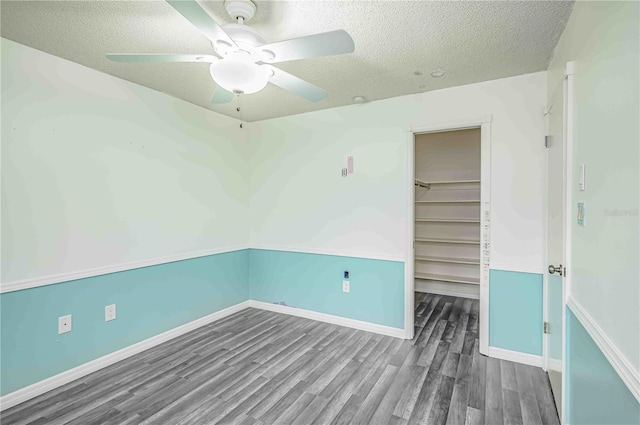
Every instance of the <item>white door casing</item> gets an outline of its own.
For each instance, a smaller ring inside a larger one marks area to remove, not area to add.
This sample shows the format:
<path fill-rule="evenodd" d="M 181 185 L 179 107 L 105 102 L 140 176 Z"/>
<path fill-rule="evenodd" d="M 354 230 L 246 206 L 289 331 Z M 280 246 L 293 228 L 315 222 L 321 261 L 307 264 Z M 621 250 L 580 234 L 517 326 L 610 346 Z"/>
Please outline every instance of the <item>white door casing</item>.
<path fill-rule="evenodd" d="M 412 339 L 414 335 L 414 292 L 415 288 L 414 271 L 414 207 L 415 195 L 414 191 L 415 175 L 414 165 L 415 157 L 415 134 L 449 131 L 477 128 L 481 128 L 481 228 L 480 253 L 481 263 L 479 325 L 479 350 L 481 354 L 488 355 L 489 347 L 489 271 L 490 249 L 490 225 L 491 205 L 490 201 L 491 157 L 491 126 L 492 116 L 488 115 L 477 119 L 436 124 L 428 124 L 416 126 L 407 131 L 408 142 L 407 151 L 407 185 L 409 205 L 407 217 L 407 253 L 405 263 L 405 339 Z"/>

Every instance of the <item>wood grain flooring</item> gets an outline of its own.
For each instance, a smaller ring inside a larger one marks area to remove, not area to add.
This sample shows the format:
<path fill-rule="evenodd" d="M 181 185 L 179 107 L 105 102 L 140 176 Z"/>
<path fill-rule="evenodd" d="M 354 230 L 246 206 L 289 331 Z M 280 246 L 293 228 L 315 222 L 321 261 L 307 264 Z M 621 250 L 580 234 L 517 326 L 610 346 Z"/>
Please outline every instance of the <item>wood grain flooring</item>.
<path fill-rule="evenodd" d="M 357 424 L 394 425 L 417 424 L 491 425 L 504 424 L 559 424 L 548 378 L 541 369 L 486 357 L 478 353 L 478 301 L 427 294 L 416 294 L 416 334 L 412 342 L 305 319 L 254 309 L 248 309 L 196 330 L 2 412 L 1 424 L 167 424 L 171 425 L 202 424 Z"/>

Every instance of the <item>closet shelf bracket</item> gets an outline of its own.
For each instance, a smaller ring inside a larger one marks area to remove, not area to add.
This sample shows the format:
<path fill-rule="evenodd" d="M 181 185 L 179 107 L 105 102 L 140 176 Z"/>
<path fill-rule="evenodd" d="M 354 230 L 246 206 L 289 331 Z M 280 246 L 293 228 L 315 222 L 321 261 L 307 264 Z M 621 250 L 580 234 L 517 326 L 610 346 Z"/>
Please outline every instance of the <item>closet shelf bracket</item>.
<path fill-rule="evenodd" d="M 415 186 L 417 186 L 428 189 L 429 191 L 431 188 L 431 184 L 420 180 L 419 179 L 415 179 Z"/>

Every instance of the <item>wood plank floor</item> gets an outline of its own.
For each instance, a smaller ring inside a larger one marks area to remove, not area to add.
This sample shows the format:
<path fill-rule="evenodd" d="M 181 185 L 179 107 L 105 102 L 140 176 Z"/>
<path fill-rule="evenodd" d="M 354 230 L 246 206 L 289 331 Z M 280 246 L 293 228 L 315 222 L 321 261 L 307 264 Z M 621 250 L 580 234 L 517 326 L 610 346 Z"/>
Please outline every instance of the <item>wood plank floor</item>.
<path fill-rule="evenodd" d="M 418 293 L 416 297 L 416 334 L 412 342 L 295 317 L 253 309 L 248 309 L 201 328 L 7 410 L 0 415 L 2 425 L 21 424 L 254 424 L 486 424 L 559 424 L 547 375 L 541 369 L 485 357 L 478 352 L 478 301 Z"/>

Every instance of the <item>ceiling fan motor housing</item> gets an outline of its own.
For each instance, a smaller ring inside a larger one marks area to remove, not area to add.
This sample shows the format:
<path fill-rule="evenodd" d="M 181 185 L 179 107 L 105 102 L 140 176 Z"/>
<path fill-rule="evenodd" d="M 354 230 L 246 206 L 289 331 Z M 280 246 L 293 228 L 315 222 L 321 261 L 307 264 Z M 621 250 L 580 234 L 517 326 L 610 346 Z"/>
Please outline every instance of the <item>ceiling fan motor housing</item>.
<path fill-rule="evenodd" d="M 221 27 L 233 40 L 237 44 L 241 47 L 246 47 L 241 45 L 247 45 L 253 47 L 257 47 L 261 45 L 266 44 L 266 40 L 254 29 L 249 26 L 237 24 L 226 24 Z"/>
<path fill-rule="evenodd" d="M 262 51 L 258 47 L 266 43 L 266 40 L 254 29 L 247 25 L 233 24 L 226 24 L 221 27 L 237 45 L 237 49 L 231 48 L 233 47 L 221 39 L 211 43 L 214 49 L 220 56 L 225 57 L 231 54 L 240 52 L 247 54 L 253 62 L 265 59 L 262 55 Z"/>
<path fill-rule="evenodd" d="M 242 17 L 243 21 L 249 21 L 254 15 L 256 11 L 256 5 L 250 0 L 225 0 L 224 4 L 227 12 L 234 20 L 239 20 L 237 19 Z"/>

